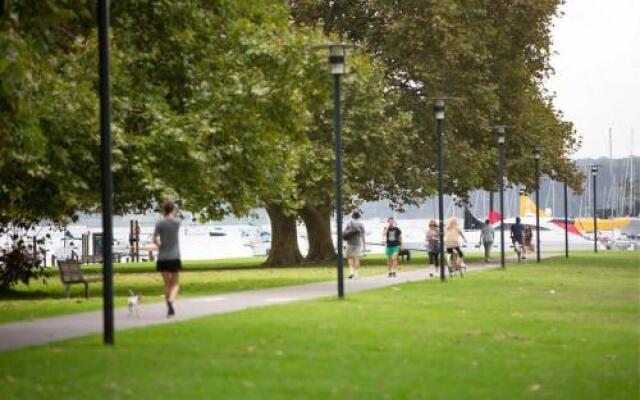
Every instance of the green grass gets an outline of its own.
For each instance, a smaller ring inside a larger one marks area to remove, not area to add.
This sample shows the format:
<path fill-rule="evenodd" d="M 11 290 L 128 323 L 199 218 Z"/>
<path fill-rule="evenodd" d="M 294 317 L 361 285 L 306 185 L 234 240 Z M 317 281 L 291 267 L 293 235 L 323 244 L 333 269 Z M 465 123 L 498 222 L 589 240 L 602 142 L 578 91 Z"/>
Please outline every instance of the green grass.
<path fill-rule="evenodd" d="M 608 252 L 598 256 L 575 255 L 567 262 L 562 258 L 500 270 L 480 272 L 442 284 L 436 281 L 408 284 L 348 296 L 344 302 L 333 299 L 253 309 L 162 326 L 119 332 L 115 348 L 102 347 L 99 335 L 32 348 L 1 353 L 0 378 L 3 382 L 2 399 L 98 398 L 139 399 L 173 398 L 316 399 L 339 398 L 380 399 L 638 399 L 639 393 L 640 294 L 638 253 Z"/>
<path fill-rule="evenodd" d="M 291 268 L 260 268 L 263 258 L 244 258 L 239 259 L 185 262 L 184 271 L 181 275 L 181 297 L 190 297 L 245 290 L 301 284 L 335 279 L 335 265 Z M 0 296 L 0 323 L 10 322 L 100 309 L 102 305 L 102 288 L 100 283 L 90 284 L 91 297 L 87 300 L 83 296 L 84 287 L 80 285 L 72 285 L 72 298 L 66 298 L 64 288 L 60 282 L 56 270 L 46 281 L 33 281 L 29 286 L 19 285 L 12 292 Z M 161 277 L 157 272 L 153 272 L 155 267 L 150 263 L 117 264 L 114 276 L 115 306 L 125 306 L 130 290 L 143 296 L 146 303 L 162 301 L 163 285 Z M 363 259 L 362 276 L 385 273 L 385 259 L 380 255 L 372 255 Z M 425 264 L 424 255 L 416 255 L 409 264 L 403 264 L 403 268 L 415 268 Z M 96 273 L 100 270 L 95 266 L 83 267 L 87 273 Z"/>

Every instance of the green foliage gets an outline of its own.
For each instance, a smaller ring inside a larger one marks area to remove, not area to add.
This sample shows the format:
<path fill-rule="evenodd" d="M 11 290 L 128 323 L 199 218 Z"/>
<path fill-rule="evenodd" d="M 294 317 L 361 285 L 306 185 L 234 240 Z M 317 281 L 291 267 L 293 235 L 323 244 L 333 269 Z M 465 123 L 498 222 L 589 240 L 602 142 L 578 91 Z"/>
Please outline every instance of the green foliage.
<path fill-rule="evenodd" d="M 307 140 L 303 132 L 309 121 L 298 81 L 307 60 L 311 32 L 298 34 L 290 30 L 286 6 L 276 1 L 179 2 L 139 0 L 112 4 L 112 30 L 113 164 L 116 212 L 147 209 L 165 196 L 177 197 L 183 208 L 201 212 L 204 217 L 218 217 L 228 212 L 242 214 L 259 204 L 259 196 L 287 203 L 293 201 L 293 180 L 300 154 L 297 148 Z M 25 1 L 13 0 L 8 5 L 8 18 L 1 20 L 0 49 L 10 56 L 0 62 L 1 108 L 0 163 L 0 223 L 68 218 L 78 211 L 93 211 L 99 203 L 99 151 L 96 86 L 97 47 L 93 2 L 42 2 L 31 9 Z"/>
<path fill-rule="evenodd" d="M 258 195 L 271 193 L 286 199 L 297 155 L 292 146 L 301 138 L 297 133 L 304 122 L 305 114 L 298 111 L 300 103 L 295 82 L 296 60 L 301 50 L 288 28 L 286 8 L 273 2 L 220 1 L 214 4 L 210 2 L 162 2 L 138 1 L 114 7 L 114 44 L 121 52 L 122 81 L 130 81 L 121 90 L 126 95 L 121 119 L 124 132 L 135 132 L 156 149 L 142 155 L 140 162 L 146 163 L 152 177 L 148 183 L 151 191 L 168 188 L 182 200 L 183 207 L 201 212 L 207 217 L 218 217 L 227 212 L 242 214 L 257 205 Z"/>
<path fill-rule="evenodd" d="M 45 217 L 57 220 L 72 215 L 77 211 L 95 202 L 98 197 L 99 170 L 91 167 L 97 163 L 97 130 L 95 122 L 96 101 L 88 75 L 77 61 L 78 54 L 85 50 L 80 43 L 66 43 L 63 49 L 57 46 L 58 30 L 51 32 L 43 29 L 44 24 L 63 24 L 63 15 L 53 12 L 40 20 L 31 17 L 34 10 L 47 7 L 41 3 L 32 10 L 12 1 L 7 6 L 7 14 L 0 22 L 0 54 L 4 54 L 0 63 L 0 224 L 19 221 L 33 221 Z M 66 54 L 63 58 L 59 52 L 63 50 Z M 63 26 L 57 25 L 59 30 L 64 30 Z"/>
<path fill-rule="evenodd" d="M 42 240 L 32 243 L 26 243 L 27 237 L 22 237 L 14 236 L 12 245 L 6 249 L 6 247 L 0 248 L 0 292 L 6 292 L 13 287 L 20 283 L 24 285 L 28 285 L 32 279 L 36 279 L 45 276 L 46 273 L 42 263 L 44 253 Z"/>
<path fill-rule="evenodd" d="M 299 24 L 321 25 L 326 32 L 336 32 L 359 44 L 384 65 L 386 91 L 396 91 L 399 107 L 412 115 L 412 125 L 402 132 L 409 144 L 393 150 L 402 153 L 402 164 L 396 177 L 400 191 L 397 203 L 417 203 L 433 192 L 436 157 L 436 145 L 431 97 L 444 95 L 458 97 L 447 104 L 445 190 L 464 199 L 473 188 L 494 189 L 497 175 L 497 145 L 492 126 L 498 123 L 509 125 L 507 175 L 513 183 L 532 184 L 532 150 L 534 142 L 540 144 L 545 155 L 544 172 L 567 179 L 572 186 L 579 187 L 579 174 L 568 158 L 578 146 L 571 124 L 563 121 L 560 113 L 553 108 L 552 99 L 543 89 L 542 81 L 550 72 L 549 60 L 550 24 L 560 2 L 556 0 L 535 2 L 469 1 L 452 0 L 433 2 L 406 0 L 390 2 L 381 0 L 366 2 L 351 0 L 336 2 L 291 0 L 293 16 Z"/>

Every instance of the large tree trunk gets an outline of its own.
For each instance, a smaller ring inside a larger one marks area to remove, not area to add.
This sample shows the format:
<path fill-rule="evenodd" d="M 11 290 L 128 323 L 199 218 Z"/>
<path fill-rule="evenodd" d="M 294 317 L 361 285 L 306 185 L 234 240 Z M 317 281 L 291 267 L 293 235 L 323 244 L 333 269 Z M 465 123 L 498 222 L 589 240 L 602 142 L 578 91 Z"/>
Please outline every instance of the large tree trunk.
<path fill-rule="evenodd" d="M 309 244 L 309 251 L 305 259 L 306 263 L 320 263 L 333 261 L 336 257 L 336 251 L 332 240 L 331 227 L 330 225 L 332 208 L 328 206 L 312 207 L 306 206 L 299 212 L 305 224 L 307 232 Z"/>
<path fill-rule="evenodd" d="M 283 266 L 302 265 L 303 259 L 298 246 L 296 224 L 296 217 L 287 215 L 283 211 L 282 207 L 271 204 L 266 207 L 271 223 L 271 247 L 269 253 L 268 258 L 264 264 L 266 266 Z"/>

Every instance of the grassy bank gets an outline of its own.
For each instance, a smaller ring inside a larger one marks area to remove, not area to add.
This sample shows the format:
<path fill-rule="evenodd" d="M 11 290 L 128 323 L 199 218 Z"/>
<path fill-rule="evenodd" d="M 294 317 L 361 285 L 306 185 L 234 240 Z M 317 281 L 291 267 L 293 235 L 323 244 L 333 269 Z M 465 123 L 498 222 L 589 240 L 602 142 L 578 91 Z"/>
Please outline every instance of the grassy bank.
<path fill-rule="evenodd" d="M 171 398 L 317 398 L 408 399 L 447 398 L 517 399 L 526 398 L 575 399 L 638 399 L 638 355 L 640 331 L 639 272 L 637 253 L 611 252 L 595 256 L 575 255 L 568 261 L 558 258 L 539 264 L 529 263 L 503 271 L 491 270 L 442 283 L 434 281 L 402 285 L 348 296 L 344 302 L 332 299 L 249 310 L 168 325 L 118 333 L 115 348 L 103 348 L 99 335 L 34 348 L 3 353 L 0 362 L 0 379 L 4 380 L 3 398 L 130 398 L 134 399 Z"/>

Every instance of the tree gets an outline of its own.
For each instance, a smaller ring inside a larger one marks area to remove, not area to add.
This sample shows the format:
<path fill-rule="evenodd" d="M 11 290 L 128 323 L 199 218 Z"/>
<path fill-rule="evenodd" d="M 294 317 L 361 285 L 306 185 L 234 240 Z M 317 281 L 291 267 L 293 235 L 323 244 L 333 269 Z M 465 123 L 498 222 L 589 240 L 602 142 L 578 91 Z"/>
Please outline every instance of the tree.
<path fill-rule="evenodd" d="M 402 157 L 396 149 L 401 149 L 408 144 L 407 137 L 411 137 L 411 116 L 397 109 L 398 97 L 393 93 L 386 93 L 382 71 L 379 65 L 366 56 L 355 52 L 348 58 L 349 74 L 344 76 L 343 105 L 344 187 L 345 209 L 339 212 L 351 211 L 363 202 L 391 197 L 396 193 L 393 183 L 402 163 Z M 331 234 L 330 219 L 334 209 L 334 189 L 335 159 L 333 131 L 332 106 L 328 106 L 331 96 L 330 92 L 325 95 L 325 102 L 315 101 L 311 107 L 314 117 L 314 123 L 310 129 L 309 137 L 314 146 L 313 153 L 306 156 L 297 178 L 298 189 L 305 205 L 298 211 L 306 226 L 309 240 L 309 251 L 306 262 L 325 262 L 336 258 Z M 330 89 L 330 78 L 325 69 L 324 74 L 325 87 Z"/>
<path fill-rule="evenodd" d="M 295 226 L 298 218 L 305 222 L 309 244 L 309 251 L 304 263 L 326 262 L 335 259 L 335 251 L 332 239 L 330 221 L 333 210 L 334 194 L 335 158 L 333 124 L 333 107 L 331 77 L 325 60 L 317 61 L 317 53 L 309 56 L 311 61 L 305 63 L 305 74 L 301 81 L 300 91 L 304 94 L 306 108 L 313 118 L 305 131 L 308 141 L 305 145 L 299 146 L 300 162 L 295 175 L 295 203 L 290 207 L 285 207 L 277 202 L 267 201 L 267 209 L 272 220 L 277 219 L 277 227 L 272 225 L 273 245 L 267 263 L 271 265 L 296 264 L 303 262 L 298 248 Z M 382 193 L 377 183 L 394 178 L 393 170 L 398 158 L 396 152 L 388 150 L 406 143 L 396 130 L 406 128 L 409 116 L 396 110 L 394 94 L 386 95 L 381 68 L 367 56 L 356 52 L 348 55 L 349 74 L 343 76 L 343 113 L 344 177 L 345 210 L 351 210 L 363 201 L 379 198 L 389 192 Z"/>
<path fill-rule="evenodd" d="M 295 84 L 295 59 L 301 48 L 288 28 L 288 10 L 276 1 L 164 2 L 141 0 L 112 5 L 112 59 L 114 162 L 116 211 L 144 210 L 167 195 L 178 197 L 184 208 L 201 212 L 204 217 L 216 217 L 229 212 L 241 214 L 258 204 L 258 194 L 273 192 L 272 197 L 286 199 L 292 175 L 288 166 L 294 164 L 297 154 L 292 148 L 307 116 L 298 110 L 301 97 Z M 8 54 L 15 54 L 12 65 L 1 65 L 4 107 L 2 150 L 9 156 L 1 167 L 5 220 L 71 217 L 78 210 L 94 210 L 98 202 L 98 139 L 95 84 L 96 50 L 93 2 L 43 2 L 32 8 L 24 1 L 9 2 L 10 19 L 4 18 L 1 42 Z M 36 174 L 41 180 L 19 187 L 25 171 Z M 291 140 L 281 141 L 283 134 Z"/>
<path fill-rule="evenodd" d="M 56 32 L 48 32 L 45 27 L 51 24 L 63 27 L 68 18 L 61 12 L 53 12 L 40 20 L 32 15 L 39 9 L 46 8 L 41 3 L 31 9 L 19 2 L 10 2 L 0 24 L 0 52 L 7 55 L 0 63 L 0 228 L 10 223 L 32 223 L 44 218 L 60 220 L 95 202 L 98 196 L 93 190 L 99 182 L 98 172 L 89 166 L 97 163 L 97 130 L 94 115 L 96 111 L 95 96 L 89 81 L 75 78 L 87 75 L 76 62 L 78 56 L 84 49 L 82 45 L 74 44 L 64 46 L 66 57 L 58 57 L 63 49 L 57 45 Z"/>
<path fill-rule="evenodd" d="M 171 188 L 182 201 L 183 207 L 200 212 L 206 218 L 215 218 L 227 213 L 242 214 L 258 205 L 258 195 L 266 193 L 285 199 L 291 177 L 290 166 L 295 164 L 296 153 L 291 148 L 302 136 L 297 134 L 305 120 L 305 114 L 297 111 L 300 102 L 293 77 L 297 74 L 294 60 L 296 52 L 295 40 L 288 31 L 287 10 L 273 1 L 251 2 L 247 1 L 197 2 L 158 2 L 140 0 L 114 9 L 114 34 L 123 37 L 116 45 L 127 52 L 122 64 L 131 80 L 128 100 L 131 115 L 130 122 L 139 134 L 165 149 L 157 155 L 151 153 L 146 160 L 154 176 L 153 186 Z M 139 96 L 135 90 L 136 86 L 146 88 Z"/>
<path fill-rule="evenodd" d="M 526 153 L 534 140 L 539 140 L 545 153 L 555 156 L 546 168 L 571 168 L 568 159 L 577 144 L 570 124 L 561 122 L 561 115 L 552 109 L 552 98 L 542 89 L 542 81 L 551 71 L 549 64 L 550 24 L 560 2 L 555 0 L 532 2 L 450 0 L 434 2 L 421 2 L 416 0 L 323 2 L 310 0 L 291 0 L 290 4 L 296 21 L 306 24 L 321 24 L 326 32 L 336 32 L 361 45 L 385 65 L 387 85 L 400 93 L 403 105 L 424 128 L 414 144 L 405 154 L 408 165 L 418 168 L 424 177 L 420 180 L 405 179 L 402 183 L 406 190 L 398 200 L 413 203 L 421 198 L 434 172 L 436 150 L 431 135 L 433 123 L 429 96 L 454 95 L 460 99 L 448 103 L 446 146 L 447 157 L 445 190 L 464 199 L 470 189 L 477 187 L 493 188 L 495 175 L 478 172 L 495 170 L 495 139 L 491 126 L 499 121 L 513 126 L 509 134 L 509 157 L 514 159 Z M 508 176 L 515 184 L 525 179 L 520 165 L 510 163 L 507 167 Z M 523 129 L 533 116 L 545 122 L 546 129 L 535 132 Z"/>

